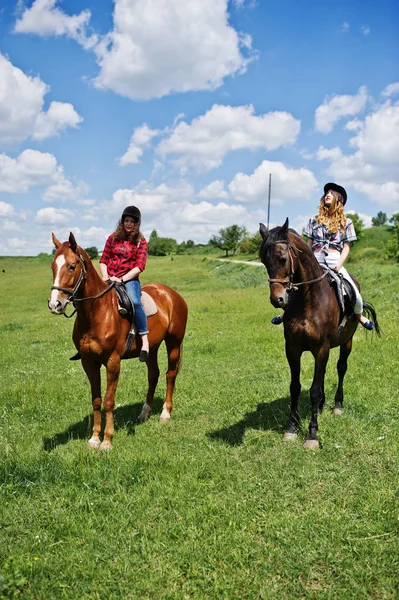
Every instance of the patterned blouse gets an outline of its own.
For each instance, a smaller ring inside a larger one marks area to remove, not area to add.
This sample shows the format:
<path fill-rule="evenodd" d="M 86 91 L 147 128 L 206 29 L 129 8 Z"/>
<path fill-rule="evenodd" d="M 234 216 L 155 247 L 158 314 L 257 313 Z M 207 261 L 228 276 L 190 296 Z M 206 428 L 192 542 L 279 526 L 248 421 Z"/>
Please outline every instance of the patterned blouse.
<path fill-rule="evenodd" d="M 312 240 L 312 250 L 315 252 L 323 252 L 328 255 L 329 248 L 340 251 L 342 251 L 344 243 L 349 243 L 354 241 L 357 239 L 353 223 L 350 218 L 346 218 L 345 230 L 342 234 L 339 230 L 330 234 L 327 227 L 317 222 L 315 217 L 310 219 L 308 224 L 304 231 L 304 235 L 308 238 Z"/>
<path fill-rule="evenodd" d="M 141 272 L 144 271 L 148 254 L 147 243 L 144 237 L 136 244 L 129 240 L 123 241 L 115 241 L 112 233 L 108 238 L 105 245 L 103 253 L 100 259 L 100 263 L 106 264 L 109 276 L 121 277 L 133 268 L 138 267 Z"/>

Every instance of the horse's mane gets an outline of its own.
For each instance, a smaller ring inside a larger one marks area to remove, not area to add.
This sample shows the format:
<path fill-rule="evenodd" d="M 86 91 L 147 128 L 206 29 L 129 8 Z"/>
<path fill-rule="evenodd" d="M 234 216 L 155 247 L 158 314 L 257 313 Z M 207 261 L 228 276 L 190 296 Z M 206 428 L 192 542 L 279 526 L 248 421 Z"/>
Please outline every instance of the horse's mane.
<path fill-rule="evenodd" d="M 312 265 L 318 267 L 318 270 L 320 270 L 319 264 L 312 250 L 295 229 L 291 228 L 285 229 L 285 233 L 283 234 L 283 238 L 281 238 L 281 232 L 284 228 L 284 224 L 283 226 L 278 226 L 270 230 L 266 238 L 262 242 L 259 252 L 260 258 L 264 257 L 268 249 L 281 239 L 289 241 L 307 257 Z"/>

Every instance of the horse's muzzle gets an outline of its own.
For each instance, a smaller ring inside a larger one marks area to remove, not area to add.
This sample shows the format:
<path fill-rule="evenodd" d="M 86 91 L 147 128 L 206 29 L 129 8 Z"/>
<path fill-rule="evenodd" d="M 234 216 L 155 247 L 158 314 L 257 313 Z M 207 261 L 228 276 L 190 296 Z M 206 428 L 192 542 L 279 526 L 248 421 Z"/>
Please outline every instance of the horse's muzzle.
<path fill-rule="evenodd" d="M 276 308 L 281 309 L 285 309 L 289 299 L 289 294 L 287 289 L 285 286 L 278 284 L 273 284 L 270 289 L 270 301 L 272 305 Z"/>
<path fill-rule="evenodd" d="M 64 310 L 65 310 L 65 306 L 57 299 L 56 301 L 49 300 L 48 303 L 48 307 L 52 314 L 58 315 L 63 314 Z"/>

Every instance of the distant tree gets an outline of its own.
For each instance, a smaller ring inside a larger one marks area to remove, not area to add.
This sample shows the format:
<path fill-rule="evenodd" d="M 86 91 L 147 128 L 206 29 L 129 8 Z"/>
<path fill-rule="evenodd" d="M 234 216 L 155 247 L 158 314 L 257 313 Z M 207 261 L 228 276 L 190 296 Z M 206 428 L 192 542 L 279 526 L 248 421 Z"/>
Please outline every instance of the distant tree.
<path fill-rule="evenodd" d="M 241 243 L 240 248 L 243 253 L 254 254 L 258 254 L 261 245 L 262 239 L 261 234 L 258 232 L 253 235 L 248 235 L 244 237 Z"/>
<path fill-rule="evenodd" d="M 186 244 L 186 248 L 190 249 L 193 248 L 194 248 L 195 244 L 193 240 L 187 240 Z"/>
<path fill-rule="evenodd" d="M 234 256 L 247 231 L 245 227 L 240 227 L 237 225 L 232 225 L 232 226 L 220 229 L 219 236 L 213 235 L 209 241 L 209 244 L 214 247 L 219 248 L 226 252 L 226 258 L 231 251 Z"/>
<path fill-rule="evenodd" d="M 399 213 L 394 213 L 389 220 L 389 222 L 393 224 L 393 228 L 394 227 L 399 224 Z"/>
<path fill-rule="evenodd" d="M 148 244 L 148 254 L 155 256 L 166 256 L 173 253 L 177 253 L 177 243 L 175 239 L 171 238 L 167 238 L 159 237 L 155 229 L 150 236 Z"/>
<path fill-rule="evenodd" d="M 357 213 L 349 213 L 347 216 L 352 220 L 357 238 L 357 239 L 361 239 L 363 236 L 364 223 Z"/>
<path fill-rule="evenodd" d="M 391 233 L 390 238 L 387 243 L 385 247 L 385 254 L 387 258 L 392 258 L 399 262 L 399 213 L 395 213 L 389 220 L 390 223 L 393 223 L 393 226 L 389 228 Z"/>
<path fill-rule="evenodd" d="M 388 219 L 386 213 L 379 211 L 377 215 L 377 216 L 372 218 L 372 225 L 375 226 L 382 226 L 386 224 Z"/>
<path fill-rule="evenodd" d="M 96 247 L 87 247 L 89 248 L 85 248 L 85 250 L 88 255 L 90 259 L 97 259 L 99 255 L 98 250 Z"/>

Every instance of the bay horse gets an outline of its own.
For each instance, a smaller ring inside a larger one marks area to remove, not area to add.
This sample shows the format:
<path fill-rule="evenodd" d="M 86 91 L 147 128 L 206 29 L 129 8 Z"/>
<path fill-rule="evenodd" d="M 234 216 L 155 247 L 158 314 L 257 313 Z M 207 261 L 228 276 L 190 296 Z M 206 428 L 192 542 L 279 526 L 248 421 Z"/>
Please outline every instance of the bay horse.
<path fill-rule="evenodd" d="M 111 448 L 114 432 L 113 411 L 115 403 L 115 394 L 119 379 L 121 358 L 138 358 L 141 347 L 141 338 L 138 334 L 131 348 L 124 356 L 126 339 L 130 329 L 130 322 L 118 313 L 117 296 L 113 286 L 109 286 L 103 281 L 86 252 L 77 243 L 74 236 L 71 232 L 68 241 L 61 243 L 52 233 L 52 238 L 56 251 L 51 266 L 53 273 L 53 283 L 48 307 L 53 314 L 66 316 L 67 303 L 73 303 L 77 314 L 73 331 L 73 341 L 80 355 L 83 368 L 90 382 L 93 410 L 94 414 L 92 436 L 88 442 L 89 446 L 106 450 Z M 146 399 L 138 419 L 142 422 L 151 416 L 154 395 L 159 376 L 159 371 L 157 355 L 160 344 L 165 341 L 168 358 L 168 366 L 166 374 L 167 387 L 165 400 L 160 418 L 161 422 L 167 422 L 170 418 L 175 381 L 180 365 L 182 346 L 187 321 L 188 311 L 186 302 L 174 289 L 159 283 L 153 283 L 142 286 L 144 290 L 155 300 L 157 312 L 148 318 L 149 338 L 150 348 L 147 361 L 148 377 L 148 389 Z M 104 404 L 106 418 L 103 440 L 100 440 L 101 430 L 101 409 L 102 405 L 100 368 L 103 364 L 106 369 L 107 385 Z"/>
<path fill-rule="evenodd" d="M 261 222 L 260 231 L 262 239 L 260 250 L 260 259 L 268 271 L 270 288 L 270 300 L 273 306 L 285 310 L 283 318 L 286 356 L 289 364 L 291 375 L 290 389 L 291 403 L 289 426 L 284 435 L 284 440 L 292 440 L 297 438 L 299 424 L 298 401 L 301 389 L 300 378 L 300 367 L 302 352 L 311 351 L 315 362 L 313 382 L 310 389 L 311 409 L 311 417 L 308 433 L 304 445 L 305 449 L 317 449 L 320 445 L 317 437 L 318 423 L 318 411 L 322 411 L 325 401 L 324 380 L 330 349 L 339 346 L 340 352 L 337 365 L 338 377 L 338 385 L 335 396 L 334 414 L 343 414 L 343 383 L 347 368 L 347 361 L 352 349 L 352 339 L 359 322 L 353 313 L 347 318 L 345 326 L 339 330 L 341 319 L 341 310 L 334 290 L 326 277 L 327 273 L 319 264 L 308 244 L 293 230 L 289 228 L 288 217 L 283 226 L 269 230 Z M 375 309 L 371 304 L 364 302 L 365 313 L 372 316 L 377 334 L 380 335 Z"/>

